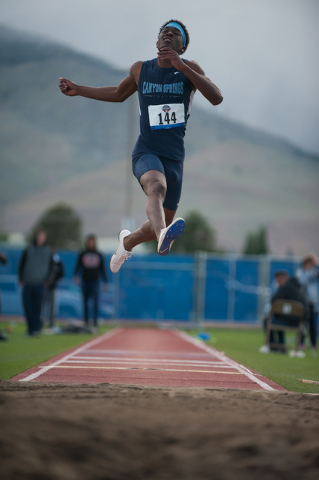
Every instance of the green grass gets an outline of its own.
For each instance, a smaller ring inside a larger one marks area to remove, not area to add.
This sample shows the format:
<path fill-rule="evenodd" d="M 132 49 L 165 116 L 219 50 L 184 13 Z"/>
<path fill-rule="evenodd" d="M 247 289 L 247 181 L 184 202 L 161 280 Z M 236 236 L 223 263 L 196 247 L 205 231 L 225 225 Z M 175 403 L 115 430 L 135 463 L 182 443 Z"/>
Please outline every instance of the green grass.
<path fill-rule="evenodd" d="M 319 393 L 319 385 L 301 383 L 298 379 L 303 379 L 319 381 L 319 356 L 308 348 L 305 350 L 306 358 L 290 358 L 288 354 L 273 353 L 265 354 L 258 353 L 259 348 L 264 342 L 264 335 L 262 331 L 254 329 L 206 328 L 208 329 L 192 330 L 187 332 L 191 335 L 195 335 L 199 332 L 204 332 L 209 333 L 211 337 L 207 344 L 223 352 L 229 357 L 241 364 L 256 371 L 290 391 L 296 392 L 313 393 Z M 293 349 L 294 336 L 287 336 L 288 345 Z"/>
<path fill-rule="evenodd" d="M 0 323 L 0 329 L 8 337 L 8 341 L 0 341 L 0 379 L 7 380 L 18 374 L 43 362 L 71 348 L 79 345 L 94 338 L 97 335 L 87 334 L 67 334 L 43 335 L 34 338 L 25 336 L 25 324 L 18 322 L 10 322 L 3 319 Z M 112 327 L 99 326 L 99 334 L 103 333 Z M 13 329 L 11 333 L 7 332 L 8 327 Z"/>

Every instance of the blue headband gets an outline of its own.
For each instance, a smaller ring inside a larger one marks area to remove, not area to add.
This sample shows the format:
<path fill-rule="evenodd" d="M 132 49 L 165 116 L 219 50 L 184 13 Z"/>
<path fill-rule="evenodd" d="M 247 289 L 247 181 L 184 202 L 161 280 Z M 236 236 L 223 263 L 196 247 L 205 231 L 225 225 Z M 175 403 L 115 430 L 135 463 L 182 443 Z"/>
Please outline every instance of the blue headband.
<path fill-rule="evenodd" d="M 183 28 L 182 27 L 179 23 L 175 22 L 171 22 L 167 24 L 166 24 L 163 29 L 170 26 L 178 29 L 182 35 L 183 41 L 183 46 L 186 46 L 186 35 Z"/>

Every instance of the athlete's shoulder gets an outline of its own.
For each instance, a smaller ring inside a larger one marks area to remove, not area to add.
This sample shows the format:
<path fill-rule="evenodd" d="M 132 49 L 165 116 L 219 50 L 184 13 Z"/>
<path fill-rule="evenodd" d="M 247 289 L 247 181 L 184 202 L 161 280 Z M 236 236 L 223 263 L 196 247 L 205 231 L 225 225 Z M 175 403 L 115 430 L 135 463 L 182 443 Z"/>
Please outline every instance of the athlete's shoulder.
<path fill-rule="evenodd" d="M 130 71 L 132 74 L 132 72 L 136 73 L 138 71 L 139 73 L 141 69 L 143 64 L 143 61 L 136 61 L 131 67 Z"/>
<path fill-rule="evenodd" d="M 145 65 L 150 64 L 157 63 L 157 58 L 152 58 L 154 59 L 142 60 L 136 61 L 132 66 L 131 68 L 134 67 L 142 66 L 144 63 Z"/>
<path fill-rule="evenodd" d="M 150 68 L 153 69 L 157 64 L 157 58 L 154 58 L 154 59 L 142 61 L 138 61 L 133 64 L 131 68 L 130 73 L 132 75 L 137 79 L 138 79 L 141 73 L 143 67 L 143 71 L 144 71 Z"/>
<path fill-rule="evenodd" d="M 130 76 L 134 78 L 134 82 L 135 81 L 137 85 L 138 83 L 141 71 L 143 65 L 143 61 L 137 61 L 131 66 L 130 71 Z"/>

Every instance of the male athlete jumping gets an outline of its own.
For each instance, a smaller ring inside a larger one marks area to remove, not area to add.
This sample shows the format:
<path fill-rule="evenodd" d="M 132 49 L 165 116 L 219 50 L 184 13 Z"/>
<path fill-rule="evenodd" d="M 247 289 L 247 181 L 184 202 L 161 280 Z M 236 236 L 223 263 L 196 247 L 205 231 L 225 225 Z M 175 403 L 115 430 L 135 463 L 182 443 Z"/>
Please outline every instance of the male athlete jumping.
<path fill-rule="evenodd" d="M 107 102 L 122 102 L 138 91 L 140 110 L 140 134 L 133 151 L 133 173 L 139 181 L 147 197 L 146 210 L 148 220 L 137 231 L 122 230 L 119 235 L 119 246 L 110 261 L 110 268 L 113 273 L 117 273 L 125 260 L 130 258 L 134 247 L 142 243 L 157 239 L 158 243 L 158 253 L 163 256 L 169 253 L 172 243 L 184 232 L 185 222 L 181 217 L 174 220 L 181 194 L 183 170 L 183 163 L 185 155 L 184 138 L 194 92 L 198 89 L 212 105 L 219 105 L 223 99 L 220 91 L 205 74 L 201 67 L 194 61 L 185 60 L 180 57 L 186 50 L 189 43 L 189 34 L 184 24 L 176 20 L 169 20 L 160 29 L 156 46 L 158 50 L 157 58 L 144 62 L 138 61 L 131 66 L 130 73 L 118 86 L 100 87 L 80 86 L 64 78 L 60 78 L 60 91 L 67 96 L 81 96 Z"/>

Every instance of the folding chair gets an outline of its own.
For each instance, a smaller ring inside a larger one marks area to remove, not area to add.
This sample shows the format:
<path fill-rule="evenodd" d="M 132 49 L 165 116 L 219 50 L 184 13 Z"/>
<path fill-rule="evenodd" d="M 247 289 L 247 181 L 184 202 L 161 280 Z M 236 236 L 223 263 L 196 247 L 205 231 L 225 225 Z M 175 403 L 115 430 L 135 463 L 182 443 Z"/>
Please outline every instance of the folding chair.
<path fill-rule="evenodd" d="M 302 333 L 303 331 L 306 314 L 304 306 L 300 301 L 284 300 L 275 300 L 272 304 L 266 323 L 266 344 L 270 348 L 278 348 L 287 351 L 287 347 L 288 346 L 276 343 L 270 343 L 270 334 L 271 330 L 276 331 L 289 331 L 296 332 L 296 345 L 295 354 L 296 356 L 300 346 Z M 278 315 L 280 319 L 278 322 Z M 275 320 L 277 315 L 277 321 Z"/>

